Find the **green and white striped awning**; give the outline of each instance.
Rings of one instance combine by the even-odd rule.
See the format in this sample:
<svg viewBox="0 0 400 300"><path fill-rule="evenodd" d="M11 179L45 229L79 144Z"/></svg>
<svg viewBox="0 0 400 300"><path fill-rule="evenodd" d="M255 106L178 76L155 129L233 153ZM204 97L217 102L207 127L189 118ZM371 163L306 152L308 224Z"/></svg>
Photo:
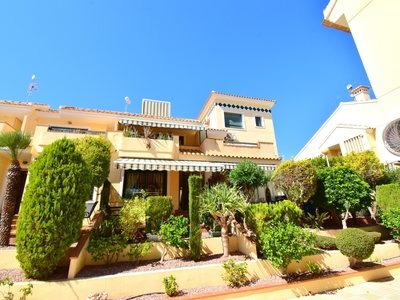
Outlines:
<svg viewBox="0 0 400 300"><path fill-rule="evenodd" d="M276 165L268 165L258 164L259 167L265 171L274 171L276 169ZM235 168L237 164L238 163L224 163L225 167L225 169L231 170Z"/></svg>
<svg viewBox="0 0 400 300"><path fill-rule="evenodd" d="M120 158L115 161L114 162L117 168L122 169L142 170L165 171L186 171L209 172L216 172L233 169L237 164L235 163L213 162L197 161L188 161L180 160L182 161L168 160L146 159L124 158ZM274 165L259 165L263 170L267 171L271 171L275 170L276 166Z"/></svg>
<svg viewBox="0 0 400 300"><path fill-rule="evenodd" d="M125 169L140 170L172 171L196 171L200 172L205 171L216 172L224 170L224 164L222 163L207 162L201 161L184 161L166 160L144 159L140 159L120 158L115 161L114 162L117 168Z"/></svg>
<svg viewBox="0 0 400 300"><path fill-rule="evenodd" d="M121 119L120 118L119 123L126 125L132 125L147 126L151 127L172 128L184 129L197 130L205 130L205 127L201 124L189 124L179 123L169 122L154 120L145 120L125 119Z"/></svg>

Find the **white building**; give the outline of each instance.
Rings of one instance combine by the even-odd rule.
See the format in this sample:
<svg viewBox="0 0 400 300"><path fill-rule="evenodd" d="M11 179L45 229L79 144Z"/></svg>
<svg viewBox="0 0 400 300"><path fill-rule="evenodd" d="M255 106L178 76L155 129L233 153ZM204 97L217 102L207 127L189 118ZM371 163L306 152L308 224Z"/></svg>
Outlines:
<svg viewBox="0 0 400 300"><path fill-rule="evenodd" d="M338 107L297 155L294 159L306 159L324 154L329 156L344 155L350 152L357 152L367 150L374 150L382 162L400 164L400 25L400 1L394 0L359 0L355 1L339 0L331 0L324 11L324 24L331 27L351 33L353 37L377 99L371 100L368 94L368 88L363 86L348 89L355 101L341 102Z"/></svg>

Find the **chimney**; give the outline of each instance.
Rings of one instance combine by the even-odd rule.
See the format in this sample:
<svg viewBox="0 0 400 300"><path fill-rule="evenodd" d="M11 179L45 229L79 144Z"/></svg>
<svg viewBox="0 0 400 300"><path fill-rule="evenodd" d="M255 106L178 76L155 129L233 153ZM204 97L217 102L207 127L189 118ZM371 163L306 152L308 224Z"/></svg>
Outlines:
<svg viewBox="0 0 400 300"><path fill-rule="evenodd" d="M170 117L170 102L166 101L155 100L147 99L142 99L142 114L147 115L159 116L166 117Z"/></svg>
<svg viewBox="0 0 400 300"><path fill-rule="evenodd" d="M367 101L371 100L369 93L369 88L366 86L360 85L353 89L354 88L350 89L349 90L351 97L354 97L354 101L361 102Z"/></svg>

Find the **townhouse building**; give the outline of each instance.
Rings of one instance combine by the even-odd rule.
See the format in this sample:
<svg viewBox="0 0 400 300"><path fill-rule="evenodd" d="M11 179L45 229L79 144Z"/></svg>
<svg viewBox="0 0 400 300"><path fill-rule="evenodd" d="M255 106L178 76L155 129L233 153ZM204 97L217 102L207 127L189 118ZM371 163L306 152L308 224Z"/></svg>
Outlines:
<svg viewBox="0 0 400 300"><path fill-rule="evenodd" d="M47 104L31 103L19 101L0 100L0 132L19 130L32 134L32 144L21 153L20 162L24 174L21 184L20 199L22 195L30 165L40 154L46 146L63 137L74 139L86 136L102 136L112 143L112 151L108 181L110 204L122 197L127 199L144 189L148 195L168 195L172 197L175 210L188 210L188 177L192 174L202 174L205 184L212 178L232 169L241 161L247 159L256 163L267 172L273 171L281 160L278 154L271 111L276 101L271 100L233 95L212 91L206 100L204 105L196 119L177 118L170 115L171 107L169 102L143 99L141 113L131 113L65 106L54 109ZM0 200L4 192L6 173L10 161L6 151L0 151ZM266 201L269 197L269 191L264 187L259 187L256 201Z"/></svg>

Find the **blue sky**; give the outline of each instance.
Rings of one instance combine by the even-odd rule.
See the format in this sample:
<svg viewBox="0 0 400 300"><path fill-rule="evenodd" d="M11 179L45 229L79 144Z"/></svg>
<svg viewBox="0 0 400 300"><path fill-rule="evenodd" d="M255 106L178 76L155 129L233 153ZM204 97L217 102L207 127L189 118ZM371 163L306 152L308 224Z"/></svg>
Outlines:
<svg viewBox="0 0 400 300"><path fill-rule="evenodd" d="M295 156L341 101L351 100L345 87L349 83L370 85L351 35L322 25L323 11L329 0L281 0L277 1L263 0L204 0L200 1L168 0L110 0L28 1L16 0L0 2L0 99L5 99L48 103L53 109L62 105L124 111L124 96L129 96L133 103L127 109L131 112L141 112L141 98L147 98L172 101L172 116L195 119L211 90L228 93L276 100L273 115L279 154L287 159ZM32 74L36 74L39 90L28 99L27 90Z"/></svg>

